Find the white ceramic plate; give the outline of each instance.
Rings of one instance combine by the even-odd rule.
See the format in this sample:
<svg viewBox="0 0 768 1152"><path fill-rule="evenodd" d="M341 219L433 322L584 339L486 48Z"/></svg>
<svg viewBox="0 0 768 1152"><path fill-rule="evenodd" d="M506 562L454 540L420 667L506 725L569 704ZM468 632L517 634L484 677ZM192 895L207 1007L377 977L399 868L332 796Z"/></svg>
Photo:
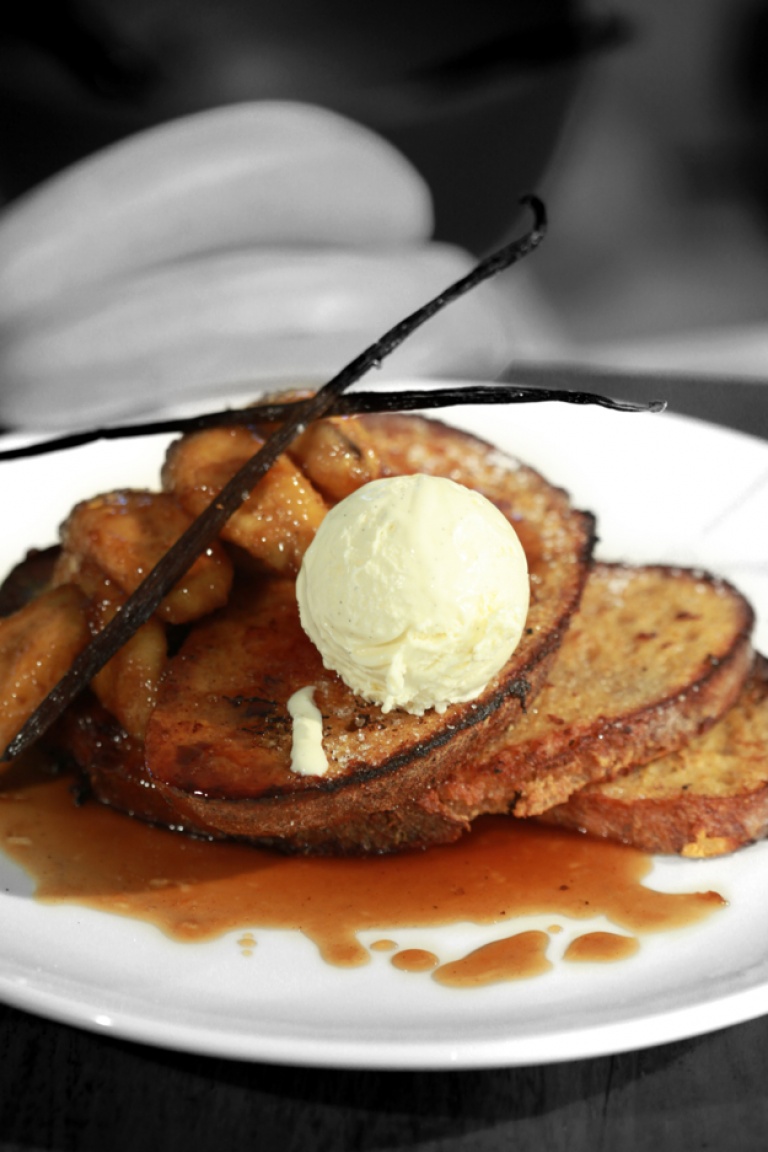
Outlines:
<svg viewBox="0 0 768 1152"><path fill-rule="evenodd" d="M616 965L555 965L544 977L474 990L450 990L425 977L396 971L383 954L361 969L339 970L322 963L310 942L297 933L259 933L259 949L246 962L232 937L195 945L175 943L144 923L70 906L42 906L32 898L29 879L0 855L0 996L10 1004L71 1024L161 1046L235 1058L335 1067L446 1068L545 1063L643 1047L705 1032L768 1013L768 844L758 844L730 858L705 862L657 861L648 884L664 890L716 889L730 902L727 908L701 925L646 938L638 955ZM757 643L768 651L768 554L764 542L768 513L768 444L672 415L633 415L547 404L527 407L454 410L445 417L484 435L546 472L600 519L600 555L606 558L703 565L734 580L752 599L758 612ZM145 439L92 446L71 453L0 465L4 529L0 543L0 567L4 571L30 546L51 543L59 522L76 499L111 486L155 483L164 441ZM477 928L451 929L458 952L479 938ZM441 937L440 952L449 952L453 943ZM424 932L414 942L430 947Z"/></svg>

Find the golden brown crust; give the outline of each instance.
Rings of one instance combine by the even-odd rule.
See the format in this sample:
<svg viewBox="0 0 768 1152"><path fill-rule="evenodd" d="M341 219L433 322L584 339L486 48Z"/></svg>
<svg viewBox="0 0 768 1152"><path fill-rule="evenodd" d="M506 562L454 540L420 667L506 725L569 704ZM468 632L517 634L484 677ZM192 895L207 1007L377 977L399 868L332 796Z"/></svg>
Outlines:
<svg viewBox="0 0 768 1152"><path fill-rule="evenodd" d="M91 694L85 694L76 704L66 711L50 735L48 742L54 755L61 756L62 750L83 772L84 794L91 793L104 803L148 822L168 826L176 826L179 822L167 802L155 788L146 771L143 744L127 735L112 715Z"/></svg>
<svg viewBox="0 0 768 1152"><path fill-rule="evenodd" d="M480 780L485 802L496 792L499 811L513 809L517 816L538 815L588 783L610 777L627 767L679 746L713 722L736 700L752 664L753 611L742 595L725 582L701 572L677 568L595 564L590 574L580 606L557 658L550 678L532 707L505 737L501 747L475 771L461 772L440 791L443 800Z"/></svg>
<svg viewBox="0 0 768 1152"><path fill-rule="evenodd" d="M560 805L543 814L544 820L623 842L653 853L673 853L695 858L719 855L733 851L768 835L768 660L758 655L753 672L738 700L720 721L679 750L629 772L608 783L585 788Z"/></svg>
<svg viewBox="0 0 768 1152"><path fill-rule="evenodd" d="M631 766L680 747L714 723L735 701L751 669L753 612L746 600L729 584L701 572L660 566L634 567L598 563L590 571L580 605L544 684L531 707L507 730L490 753L471 756L420 797L418 804L425 814L422 828L413 814L400 812L404 824L417 830L417 842L424 843L427 829L434 842L455 840L479 814L508 813L524 817L535 816L563 802L588 783L610 778Z"/></svg>

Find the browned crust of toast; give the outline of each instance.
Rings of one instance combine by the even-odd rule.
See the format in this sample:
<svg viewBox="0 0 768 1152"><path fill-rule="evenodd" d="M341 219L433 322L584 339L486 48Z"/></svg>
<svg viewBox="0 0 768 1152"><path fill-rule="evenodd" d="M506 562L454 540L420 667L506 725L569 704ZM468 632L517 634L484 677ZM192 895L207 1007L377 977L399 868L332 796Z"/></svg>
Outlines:
<svg viewBox="0 0 768 1152"><path fill-rule="evenodd" d="M326 670L299 623L293 581L277 578L237 587L227 608L196 625L164 676L146 736L146 774L180 823L191 829L273 843L299 850L349 850L373 850L366 822L372 813L386 813L430 787L448 770L497 736L520 713L522 700L532 700L579 602L594 542L594 518L572 508L566 493L483 441L438 422L410 416L389 415L366 418L387 473L429 472L447 476L482 491L513 521L526 551L531 575L531 606L525 635L509 662L477 700L418 717L396 710L387 714L355 697L336 675ZM290 770L291 729L286 703L295 689L314 684L315 698L324 716L324 746L331 763L325 778L303 778ZM106 785L96 740L89 749L80 740L80 757L97 794L120 807L120 790ZM327 836L328 827L345 826L343 847Z"/></svg>
<svg viewBox="0 0 768 1152"><path fill-rule="evenodd" d="M768 660L758 655L752 673L735 705L714 725L679 750L600 785L592 785L574 794L566 804L556 806L542 815L543 820L632 845L647 852L703 858L731 852L768 836Z"/></svg>
<svg viewBox="0 0 768 1152"><path fill-rule="evenodd" d="M665 566L634 567L601 563L593 565L578 612L546 684L528 712L509 730L498 750L478 768L458 772L441 791L441 798L459 794L471 776L470 789L479 778L485 802L497 792L499 803L519 816L534 816L562 801L579 788L684 743L713 722L736 700L754 659L751 638L754 619L752 607L731 584L702 572Z"/></svg>
<svg viewBox="0 0 768 1152"><path fill-rule="evenodd" d="M489 754L471 755L417 800L424 819L400 809L401 828L397 830L397 847L404 847L406 827L414 831L414 845L451 841L461 835L478 815L493 813L530 817L552 808L589 783L613 777L629 767L681 746L708 728L736 701L753 662L751 606L731 584L702 572L662 566L635 567L597 562L592 568L580 604L544 685L528 711L510 726Z"/></svg>
<svg viewBox="0 0 768 1152"><path fill-rule="evenodd" d="M151 780L146 769L143 744L127 735L116 720L90 693L86 694L65 712L46 741L52 755L61 761L63 755L82 771L82 795L91 794L107 805L151 823L176 827L179 823L177 816ZM201 827L193 830L204 835L207 831Z"/></svg>

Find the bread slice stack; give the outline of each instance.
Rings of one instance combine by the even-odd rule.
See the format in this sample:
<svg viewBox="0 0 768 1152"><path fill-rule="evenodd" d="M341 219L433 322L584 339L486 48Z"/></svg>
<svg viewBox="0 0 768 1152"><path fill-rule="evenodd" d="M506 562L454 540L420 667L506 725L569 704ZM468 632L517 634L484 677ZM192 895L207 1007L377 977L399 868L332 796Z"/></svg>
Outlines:
<svg viewBox="0 0 768 1152"><path fill-rule="evenodd" d="M705 858L731 852L768 836L768 661L759 654L739 698L720 720L680 748L620 774L605 783L588 785L541 815L544 820L591 834L623 842L652 853L678 854L691 858Z"/></svg>
<svg viewBox="0 0 768 1152"><path fill-rule="evenodd" d="M441 822L447 840L454 825L468 824L482 812L509 812L628 843L645 851L699 857L728 853L768 833L768 662L752 649L753 610L743 596L729 583L698 571L657 566L639 567L594 563L580 605L547 680L530 709L480 765L467 764L422 801Z"/></svg>

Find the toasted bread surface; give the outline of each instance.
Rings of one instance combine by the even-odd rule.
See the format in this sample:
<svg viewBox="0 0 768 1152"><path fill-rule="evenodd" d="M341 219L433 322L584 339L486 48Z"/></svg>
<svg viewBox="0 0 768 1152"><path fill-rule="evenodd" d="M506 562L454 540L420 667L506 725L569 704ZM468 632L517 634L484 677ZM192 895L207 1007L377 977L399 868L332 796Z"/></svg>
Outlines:
<svg viewBox="0 0 768 1152"><path fill-rule="evenodd" d="M735 700L751 667L753 612L745 598L727 582L698 571L660 566L637 567L600 563L593 566L576 616L540 695L504 736L499 746L474 774L470 767L461 770L441 788L441 800L479 787L486 801L496 793L496 803L519 816L537 815L590 782L615 775L625 767L682 744L720 716Z"/></svg>
<svg viewBox="0 0 768 1152"><path fill-rule="evenodd" d="M471 755L418 799L424 819L401 812L402 827L414 829L414 842L423 845L457 838L479 814L510 813L522 817L535 816L555 806L589 783L613 777L625 769L680 746L714 723L735 701L749 673L753 658L751 639L754 612L741 594L728 583L698 571L660 566L636 567L596 562L591 569L578 611L541 688L530 708L509 726L488 754ZM403 847L403 831L399 831L398 847Z"/></svg>
<svg viewBox="0 0 768 1152"><path fill-rule="evenodd" d="M729 853L768 835L768 660L758 655L752 673L737 701L716 724L676 751L630 771L607 783L588 786L542 815L542 820L578 829L591 834L627 843L647 852L701 858Z"/></svg>

